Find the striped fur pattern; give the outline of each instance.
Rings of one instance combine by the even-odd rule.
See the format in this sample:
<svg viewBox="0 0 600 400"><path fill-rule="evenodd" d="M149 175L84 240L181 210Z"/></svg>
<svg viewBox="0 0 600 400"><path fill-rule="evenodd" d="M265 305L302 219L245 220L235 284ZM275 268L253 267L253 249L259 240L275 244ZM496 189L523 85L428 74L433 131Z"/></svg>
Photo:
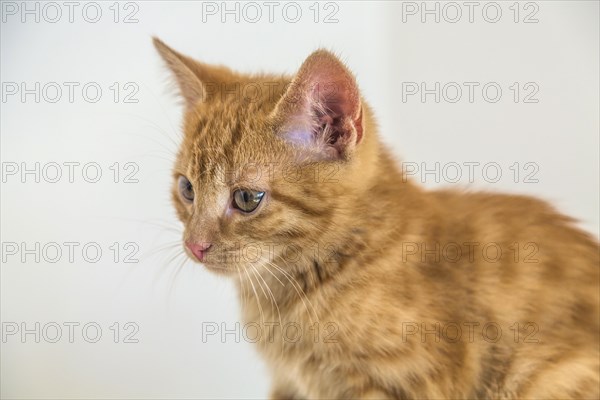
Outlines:
<svg viewBox="0 0 600 400"><path fill-rule="evenodd" d="M449 191L426 191L401 174L396 161L380 140L372 111L360 96L352 74L334 55L321 49L310 56L294 77L240 74L223 67L206 65L180 54L155 38L156 47L174 75L185 104L184 135L174 168L173 201L184 227L184 240L212 242L204 266L237 282L244 322L258 328L257 346L273 374L273 399L434 399L599 398L599 248L597 240L573 226L573 221L542 201L525 196ZM228 211L234 188L261 190L267 193L257 210L249 215ZM183 175L193 184L195 197L191 205L182 201L176 180ZM325 79L344 87L330 96L319 92Z"/></svg>

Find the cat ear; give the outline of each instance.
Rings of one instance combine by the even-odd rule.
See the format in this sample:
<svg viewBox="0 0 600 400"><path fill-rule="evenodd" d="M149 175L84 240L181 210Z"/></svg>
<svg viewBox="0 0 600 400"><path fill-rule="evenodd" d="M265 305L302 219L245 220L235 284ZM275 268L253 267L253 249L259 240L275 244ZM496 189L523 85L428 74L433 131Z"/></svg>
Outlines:
<svg viewBox="0 0 600 400"><path fill-rule="evenodd" d="M274 111L274 115L282 125L281 132L283 139L300 148L303 158L334 160L339 159L348 159L362 139L363 133L362 105L357 84L353 75L336 56L325 50L318 50L307 58L284 95L279 101Z"/></svg>
<svg viewBox="0 0 600 400"><path fill-rule="evenodd" d="M198 62L177 52L169 47L158 38L153 37L153 42L155 47L169 68L173 73L180 90L180 93L184 99L187 107L191 108L198 102L206 99L206 91L198 73L201 66Z"/></svg>

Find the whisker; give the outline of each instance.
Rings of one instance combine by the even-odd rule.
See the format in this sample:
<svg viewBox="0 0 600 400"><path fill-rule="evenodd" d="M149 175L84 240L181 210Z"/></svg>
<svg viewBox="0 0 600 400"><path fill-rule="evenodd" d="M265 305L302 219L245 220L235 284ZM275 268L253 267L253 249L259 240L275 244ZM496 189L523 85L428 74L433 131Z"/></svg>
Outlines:
<svg viewBox="0 0 600 400"><path fill-rule="evenodd" d="M252 287L252 289L255 295L261 318L261 323L263 326L265 321L264 319L264 315L260 300L256 291L255 287L251 278L246 269L243 269L246 275L247 276Z"/></svg>
<svg viewBox="0 0 600 400"><path fill-rule="evenodd" d="M280 310L275 297L268 284L265 280L258 272L254 266L251 266L257 275L261 278L269 292L272 302L275 306L277 311L279 322L279 328L281 335L283 332L283 325ZM283 337L282 335L282 353L284 349L284 344Z"/></svg>
<svg viewBox="0 0 600 400"><path fill-rule="evenodd" d="M306 294L302 289L293 276L292 276L287 272L275 264L268 261L265 265L269 265L274 268L281 272L292 285L305 307L312 325L313 321L310 310L306 302L308 302L310 305L317 320L318 320L318 315L314 307L308 298Z"/></svg>
<svg viewBox="0 0 600 400"><path fill-rule="evenodd" d="M152 287L155 287L159 279L163 275L167 272L168 272L168 269L172 262L173 262L180 256L185 254L182 249L175 249L174 255L170 256L170 257L166 262L164 266L162 266L153 278ZM173 251L168 254L173 254Z"/></svg>
<svg viewBox="0 0 600 400"><path fill-rule="evenodd" d="M168 291L169 301L169 303L172 299L172 290L174 286L175 282L176 279L179 273L183 268L189 260L186 256L185 258L185 253L182 252L180 255L183 254L184 256L174 269L174 273L171 274L171 277Z"/></svg>

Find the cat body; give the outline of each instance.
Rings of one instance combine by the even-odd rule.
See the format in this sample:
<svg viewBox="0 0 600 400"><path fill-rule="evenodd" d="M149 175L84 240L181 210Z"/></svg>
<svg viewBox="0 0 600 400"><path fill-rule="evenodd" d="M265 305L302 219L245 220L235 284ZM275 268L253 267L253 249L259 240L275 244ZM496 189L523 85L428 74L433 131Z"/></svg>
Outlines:
<svg viewBox="0 0 600 400"><path fill-rule="evenodd" d="M173 72L185 102L184 137L174 170L173 200L180 219L184 222L186 251L212 271L232 277L238 288L244 324L258 332L254 340L273 374L272 398L288 399L363 398L375 399L436 398L599 398L599 379L599 249L597 241L547 204L531 197L498 194L424 190L401 173L397 162L379 138L373 113L361 97L353 75L332 53L321 50L311 54L294 77L267 75L241 75L223 67L209 66L177 53L155 38L156 47ZM248 96L244 88L267 87Z"/></svg>

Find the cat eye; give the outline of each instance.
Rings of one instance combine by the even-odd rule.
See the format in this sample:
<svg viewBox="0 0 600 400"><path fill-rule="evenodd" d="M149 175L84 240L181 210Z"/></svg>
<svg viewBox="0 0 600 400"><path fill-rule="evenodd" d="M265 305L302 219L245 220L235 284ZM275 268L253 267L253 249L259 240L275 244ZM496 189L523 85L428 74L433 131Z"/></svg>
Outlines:
<svg viewBox="0 0 600 400"><path fill-rule="evenodd" d="M237 189L233 194L233 206L243 212L248 213L253 212L257 208L261 201L264 196L265 192L260 191L256 191L248 189Z"/></svg>
<svg viewBox="0 0 600 400"><path fill-rule="evenodd" d="M191 183L186 177L182 176L180 176L178 182L179 191L181 195L186 201L191 202L194 200L194 192L193 187Z"/></svg>

